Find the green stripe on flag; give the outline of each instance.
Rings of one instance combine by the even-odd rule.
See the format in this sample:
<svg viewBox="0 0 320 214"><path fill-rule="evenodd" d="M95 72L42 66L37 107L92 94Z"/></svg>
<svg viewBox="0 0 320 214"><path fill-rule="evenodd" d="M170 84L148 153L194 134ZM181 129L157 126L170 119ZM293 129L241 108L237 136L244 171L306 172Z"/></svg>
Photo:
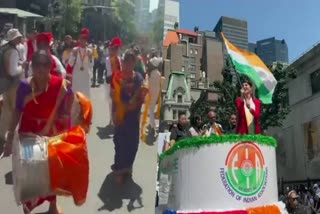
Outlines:
<svg viewBox="0 0 320 214"><path fill-rule="evenodd" d="M257 88L259 97L262 103L266 104L270 104L272 103L272 99L273 93L270 92L265 86L263 82L258 74L254 68L248 65L246 65L239 63L235 60L234 61L233 57L229 54L230 57L232 62L235 67L235 68L240 74L245 75L251 79Z"/></svg>

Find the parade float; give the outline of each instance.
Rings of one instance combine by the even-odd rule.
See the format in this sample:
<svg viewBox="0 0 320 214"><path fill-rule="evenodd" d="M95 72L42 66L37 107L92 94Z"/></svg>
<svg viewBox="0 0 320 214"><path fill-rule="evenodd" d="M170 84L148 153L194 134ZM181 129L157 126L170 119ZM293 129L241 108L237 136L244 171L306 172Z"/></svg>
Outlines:
<svg viewBox="0 0 320 214"><path fill-rule="evenodd" d="M271 213L269 214L286 213L284 204L278 202L278 197L275 150L277 144L275 139L269 136L257 135L217 135L208 137L196 137L184 139L178 142L160 156L160 167L161 173L167 174L170 178L168 202L163 212L167 214L175 213L194 214L225 214L246 213L254 214Z"/></svg>

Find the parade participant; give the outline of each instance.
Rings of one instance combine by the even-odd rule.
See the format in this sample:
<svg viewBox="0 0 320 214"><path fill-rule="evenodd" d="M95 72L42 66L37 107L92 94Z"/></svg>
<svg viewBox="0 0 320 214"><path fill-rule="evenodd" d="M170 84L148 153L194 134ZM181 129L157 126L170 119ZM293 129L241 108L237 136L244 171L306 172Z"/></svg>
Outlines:
<svg viewBox="0 0 320 214"><path fill-rule="evenodd" d="M107 81L106 88L106 96L108 104L109 110L109 114L107 115L110 115L108 123L107 123L109 126L112 125L112 99L110 99L111 90L113 87L112 78L114 74L118 71L121 71L121 60L119 51L122 43L121 39L117 37L114 37L111 41L109 45L109 55L106 60L106 83Z"/></svg>
<svg viewBox="0 0 320 214"><path fill-rule="evenodd" d="M208 113L208 117L209 123L207 126L207 131L206 135L208 136L213 135L219 135L223 134L224 131L222 127L219 123L216 122L216 112L212 110L211 109Z"/></svg>
<svg viewBox="0 0 320 214"><path fill-rule="evenodd" d="M8 129L12 114L15 108L16 92L19 81L22 77L23 72L26 67L25 63L21 64L20 61L19 53L16 47L21 41L22 36L20 32L16 29L10 29L7 33L7 38L9 42L1 47L0 64L0 94L2 94L2 101L3 105L2 108L2 112L0 116L0 145L2 151L5 135Z"/></svg>
<svg viewBox="0 0 320 214"><path fill-rule="evenodd" d="M106 78L108 85L109 83L112 88L112 81L111 83L112 76L115 72L121 70L121 64L120 49L122 42L120 38L116 37L112 39L110 44L109 47L109 57L107 57L106 64Z"/></svg>
<svg viewBox="0 0 320 214"><path fill-rule="evenodd" d="M260 134L260 127L259 123L260 111L260 100L256 98L253 97L252 83L248 81L244 81L242 84L241 95L243 96L236 98L236 106L238 114L238 119L237 124L236 133L241 134Z"/></svg>
<svg viewBox="0 0 320 214"><path fill-rule="evenodd" d="M192 127L189 130L189 131L191 134L191 136L203 136L207 130L203 129L203 125L201 117L199 115L195 115L192 119L191 123Z"/></svg>
<svg viewBox="0 0 320 214"><path fill-rule="evenodd" d="M73 47L73 41L71 36L70 35L66 35L64 41L62 57L62 62L64 66L67 66L68 63L70 58Z"/></svg>
<svg viewBox="0 0 320 214"><path fill-rule="evenodd" d="M69 61L69 64L72 68L72 87L73 91L78 91L82 93L88 98L90 99L90 72L92 71L93 65L93 58L92 51L91 49L87 47L87 42L89 38L89 30L85 28L81 30L79 40L80 46L76 47L72 50L72 54Z"/></svg>
<svg viewBox="0 0 320 214"><path fill-rule="evenodd" d="M160 72L162 68L162 58L159 57L157 51L153 49L150 55L150 59L147 67L148 69L148 78L150 93L149 117L149 119L151 128L156 128L155 119L155 107L158 102L158 106L157 117L160 117L160 108L161 88L161 72Z"/></svg>
<svg viewBox="0 0 320 214"><path fill-rule="evenodd" d="M26 55L25 57L27 62L30 62L33 54L37 49L37 46L36 41L37 35L38 33L36 29L32 29L32 31L29 35L28 38L25 43L26 49Z"/></svg>
<svg viewBox="0 0 320 214"><path fill-rule="evenodd" d="M236 133L237 119L237 115L235 114L231 114L229 118L229 119L226 129L225 128L226 133L230 134L234 134Z"/></svg>
<svg viewBox="0 0 320 214"><path fill-rule="evenodd" d="M50 45L52 41L52 33L50 32L43 32L38 34L36 40L37 46L37 50L43 50L47 52L51 59L52 60L50 74L52 75L64 77L66 76L66 72L62 64L58 58L50 52ZM29 74L27 75L31 76L33 72L32 71L32 67L30 62Z"/></svg>
<svg viewBox="0 0 320 214"><path fill-rule="evenodd" d="M10 128L7 134L7 141L5 145L5 156L10 155L15 131L18 124L19 124L19 134L21 138L34 134L40 136L54 136L61 133L69 128L69 118L73 100L73 95L68 81L56 76L50 74L52 63L51 57L47 51L39 50L32 56L32 68L33 74L31 78L21 81L17 91L16 111L13 115L13 120L11 121ZM25 202L23 205L24 214L30 214L33 209L46 201L50 201L49 213L60 214L61 212L58 208L56 202L56 196L52 195L53 196L42 196L31 201Z"/></svg>
<svg viewBox="0 0 320 214"><path fill-rule="evenodd" d="M136 57L134 51L129 49L125 54L122 66L122 71L117 71L112 80L115 88L112 91L112 95L114 106L114 113L113 118L115 126L114 140L115 150L114 164L111 166L118 184L123 184L127 176L131 176L133 164L135 159L139 144L139 129L141 108L148 90L143 84L143 79L141 75L133 70L136 61Z"/></svg>
<svg viewBox="0 0 320 214"><path fill-rule="evenodd" d="M145 80L146 76L146 70L145 65L142 58L141 53L141 51L139 47L135 45L131 45L133 46L131 47L134 51L136 55L137 59L137 61L134 68L134 71L138 72Z"/></svg>

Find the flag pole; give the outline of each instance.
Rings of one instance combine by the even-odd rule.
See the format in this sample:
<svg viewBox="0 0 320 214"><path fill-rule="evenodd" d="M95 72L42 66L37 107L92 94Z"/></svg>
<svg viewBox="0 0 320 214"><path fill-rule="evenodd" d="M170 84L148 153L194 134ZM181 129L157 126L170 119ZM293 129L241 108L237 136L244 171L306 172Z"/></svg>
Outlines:
<svg viewBox="0 0 320 214"><path fill-rule="evenodd" d="M232 61L228 53L227 54L227 58L229 65L231 65L232 68L234 73L235 73L235 74L240 85L241 86L242 86L242 82L240 78L240 76L237 72L233 63L232 62ZM223 42L224 51L225 50L227 50L225 42L222 36L222 32L220 32L220 37L222 38Z"/></svg>

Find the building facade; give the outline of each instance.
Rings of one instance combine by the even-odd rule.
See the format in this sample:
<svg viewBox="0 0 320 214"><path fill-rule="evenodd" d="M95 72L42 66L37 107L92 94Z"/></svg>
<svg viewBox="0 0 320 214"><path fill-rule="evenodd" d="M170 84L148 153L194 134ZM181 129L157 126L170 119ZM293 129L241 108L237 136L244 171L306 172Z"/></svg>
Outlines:
<svg viewBox="0 0 320 214"><path fill-rule="evenodd" d="M176 29L174 30L169 30L164 42L163 54L164 62L164 75L165 79L164 90L166 89L169 82L169 78L171 71L181 71L185 74L186 78L190 79L192 87L202 78L201 63L202 56L203 50L203 40L202 36L199 32L195 32L190 30L182 29Z"/></svg>
<svg viewBox="0 0 320 214"><path fill-rule="evenodd" d="M166 34L169 29L173 29L175 24L180 22L180 5L179 0L159 0L159 4L158 8L161 12L162 15L163 13L164 25L163 38L165 38Z"/></svg>
<svg viewBox="0 0 320 214"><path fill-rule="evenodd" d="M215 27L213 31L217 33L218 34L220 34L220 32L223 32L225 36L231 43L240 48L244 49L248 49L248 32L247 21L228 17L222 16L219 20Z"/></svg>
<svg viewBox="0 0 320 214"><path fill-rule="evenodd" d="M135 17L136 29L143 32L148 31L150 24L150 18L151 16L149 10L150 4L150 0L134 0L135 6Z"/></svg>
<svg viewBox="0 0 320 214"><path fill-rule="evenodd" d="M251 52L256 53L257 45L256 43L248 43L248 50Z"/></svg>
<svg viewBox="0 0 320 214"><path fill-rule="evenodd" d="M277 173L279 178L283 178L285 180L304 180L308 178L313 179L320 179L320 161L320 88L319 84L320 80L320 44L318 44L290 65L287 69L296 69L297 73L297 78L290 80L288 84L289 100L291 111L284 122L283 127L276 129L270 130L270 133L274 135L278 141L277 154Z"/></svg>
<svg viewBox="0 0 320 214"><path fill-rule="evenodd" d="M225 65L224 60L224 53L223 44L216 35L215 32L205 31L206 32L202 32L203 38L203 44L202 63L202 72L204 72L204 78L207 82L211 83L214 81L222 81L223 77L222 76L222 72L224 68Z"/></svg>
<svg viewBox="0 0 320 214"><path fill-rule="evenodd" d="M189 110L192 103L192 100L190 92L190 84L184 72L180 72L172 71L169 77L169 83L166 91L162 99L161 106L162 120L168 123L177 122L179 113L186 113L187 117L191 116Z"/></svg>
<svg viewBox="0 0 320 214"><path fill-rule="evenodd" d="M255 53L262 59L264 63L268 65L273 63L274 62L281 62L288 63L288 47L285 40L278 40L273 37L271 38L266 39L258 41L257 42L256 47L256 51Z"/></svg>
<svg viewBox="0 0 320 214"><path fill-rule="evenodd" d="M44 16L48 13L48 4L49 4L54 0L30 0L26 1L16 0L1 0L0 3L0 8L15 8L26 11Z"/></svg>
<svg viewBox="0 0 320 214"><path fill-rule="evenodd" d="M4 27L7 23L13 24L13 27L18 28L22 34L27 35L28 31L37 25L37 21L41 20L48 12L48 6L51 0L31 0L27 1L11 0L1 0L0 3L0 37L4 37L3 33L5 32Z"/></svg>
<svg viewBox="0 0 320 214"><path fill-rule="evenodd" d="M214 32L200 32L196 26L193 31L185 29L181 29L177 28L173 30L168 30L167 34L164 41L163 54L164 63L162 89L163 93L163 98L162 103L163 107L163 111L162 119L168 122L177 118L172 116L184 109L188 116L190 115L189 109L192 103L197 101L199 98L206 99L210 96L210 101L215 102L217 98L214 91L209 93L210 83L216 80L222 80L222 73L224 66L224 56L222 42L216 37ZM173 98L169 96L171 89L180 87L179 91L185 91L187 95L186 101L177 105L173 105L174 101L182 100L179 98ZM179 78L185 79L185 84L181 84L176 81L172 81L172 78L178 78L176 74L172 75L172 71L179 71L180 75ZM172 112L169 111L168 104L169 102L171 106ZM207 91L204 98L204 91Z"/></svg>

